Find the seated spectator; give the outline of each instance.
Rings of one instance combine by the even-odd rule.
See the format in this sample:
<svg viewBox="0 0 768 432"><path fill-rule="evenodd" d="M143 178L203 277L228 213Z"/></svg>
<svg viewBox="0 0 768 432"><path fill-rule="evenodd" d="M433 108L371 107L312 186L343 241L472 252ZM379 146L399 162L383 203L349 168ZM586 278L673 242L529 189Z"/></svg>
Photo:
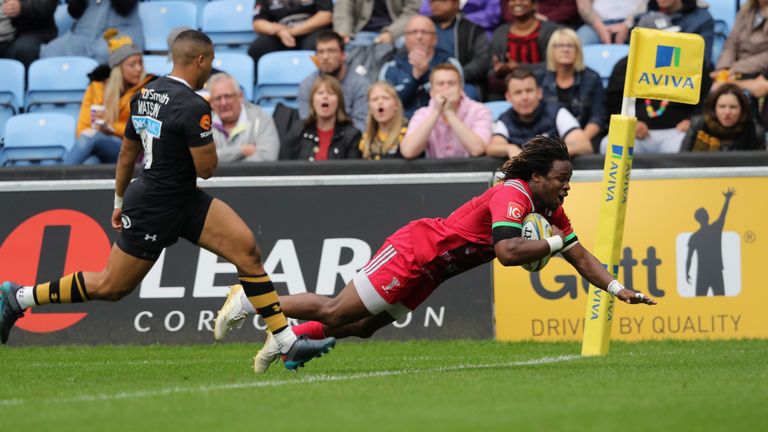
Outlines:
<svg viewBox="0 0 768 432"><path fill-rule="evenodd" d="M97 67L89 76L92 81L87 88L82 103L76 131L77 135L76 144L63 156L63 163L71 165L87 163L116 163L119 155L126 124L130 115L130 101L133 95L155 77L145 73L141 51L134 45L129 37L117 34L117 30L109 29L105 35L111 51L108 64Z"/></svg>
<svg viewBox="0 0 768 432"><path fill-rule="evenodd" d="M395 88L403 104L406 117L410 117L418 108L425 106L429 103L429 75L433 66L442 63L454 63L461 71L459 62L442 51L436 51L437 40L435 27L432 21L427 17L416 15L411 18L406 26L405 50L398 53L394 59L383 66L381 76Z"/></svg>
<svg viewBox="0 0 768 432"><path fill-rule="evenodd" d="M576 30L582 23L578 11L576 0L538 0L537 11L540 15L544 16L547 20L567 27Z"/></svg>
<svg viewBox="0 0 768 432"><path fill-rule="evenodd" d="M704 97L708 92L711 85L711 80L708 74L703 74L702 78L699 104L695 105L671 102L666 100L636 99L635 111L637 120L636 126L634 150L635 154L648 153L679 153L682 141L691 124L690 118L697 113L701 113ZM627 56L617 62L611 73L606 94L608 113L617 113L621 112L627 63ZM642 17L638 22L637 26L670 31L676 31L677 27L673 26L667 16L656 12L651 12ZM607 146L607 136L601 140L600 152L605 153Z"/></svg>
<svg viewBox="0 0 768 432"><path fill-rule="evenodd" d="M68 0L68 13L76 20L70 30L40 48L40 57L71 56L84 56L94 58L100 63L107 63L109 55L108 46L101 37L108 28L116 28L119 33L130 37L134 44L139 50L143 50L144 42L141 22L138 13L138 0Z"/></svg>
<svg viewBox="0 0 768 432"><path fill-rule="evenodd" d="M625 0L621 1L611 0L576 0L579 14L584 24L578 28L577 33L583 45L601 44L624 44L629 42L629 30L634 26L635 18L647 10L648 0Z"/></svg>
<svg viewBox="0 0 768 432"><path fill-rule="evenodd" d="M704 115L693 117L691 127L684 138L681 151L715 151L754 150L765 149L765 135L763 129L753 121L750 104L743 91L736 84L725 84L709 94L704 104Z"/></svg>
<svg viewBox="0 0 768 432"><path fill-rule="evenodd" d="M430 93L431 98L428 106L417 110L410 122L406 135L400 147L401 154L407 159L417 158L426 152L426 158L461 158L482 156L491 137L491 113L483 104L472 100L464 95L460 71L452 64L439 64L432 69L430 80L431 84Z"/></svg>
<svg viewBox="0 0 768 432"><path fill-rule="evenodd" d="M286 141L289 147L291 159L306 160L310 161L336 159L352 159L361 158L359 147L361 132L353 126L344 108L344 98L341 86L337 79L330 75L320 75L313 84L310 95L311 104L308 120L294 124Z"/></svg>
<svg viewBox="0 0 768 432"><path fill-rule="evenodd" d="M543 68L543 63L546 59L546 48L552 33L561 26L548 21L541 21L536 15L536 0L508 0L508 7L511 12L512 19L509 23L503 24L495 30L491 43L491 67L488 79L489 100L502 100L506 91L505 78L509 72L523 64Z"/></svg>
<svg viewBox="0 0 768 432"><path fill-rule="evenodd" d="M467 0L465 1L460 1L460 7L461 17L469 21L482 28L489 40L495 30L501 22L502 16L500 12L502 10L500 4L504 1L496 0ZM419 13L425 16L432 16L431 0L423 0Z"/></svg>
<svg viewBox="0 0 768 432"><path fill-rule="evenodd" d="M340 35L332 31L323 31L318 35L316 45L316 60L318 72L313 73L300 83L298 94L298 106L300 117L305 120L309 114L309 97L312 86L317 77L322 74L331 75L340 81L344 93L345 109L350 116L355 127L360 130L364 129L367 112L367 93L370 83L367 78L348 70L343 40Z"/></svg>
<svg viewBox="0 0 768 432"><path fill-rule="evenodd" d="M322 30L330 29L332 10L333 6L331 0L304 0L300 1L286 0L257 0L253 14L253 29L258 35L248 48L248 54L253 58L257 76L258 62L263 55L273 51L286 50L311 50L315 48L317 34Z"/></svg>
<svg viewBox="0 0 768 432"><path fill-rule="evenodd" d="M467 20L460 15L460 0L430 0L432 20L435 24L437 33L437 50L442 50L459 61L462 67L465 87L468 96L476 100L482 100L488 65L490 60L489 44L485 34L480 27Z"/></svg>
<svg viewBox="0 0 768 432"><path fill-rule="evenodd" d="M699 6L697 0L651 0L648 4L649 11L647 15L654 16L654 20L659 20L658 13L662 14L672 23L664 28L668 31L678 31L686 33L690 33L699 34L705 40L705 50L704 54L705 64L705 70L709 71L712 70L711 54L714 38L714 20L706 6ZM646 24L641 25L640 23L646 16L639 16L638 23L638 27L653 27L652 25ZM656 28L663 27L657 24Z"/></svg>
<svg viewBox="0 0 768 432"><path fill-rule="evenodd" d="M0 58L9 58L18 60L23 63L26 69L35 60L39 58L41 45L54 39L57 35L57 28L54 19L54 14L58 4L58 0L3 0L0 9Z"/></svg>
<svg viewBox="0 0 768 432"><path fill-rule="evenodd" d="M554 103L558 102L565 106L577 119L587 138L592 141L594 148L599 148L599 140L602 136L605 129L608 117L605 108L605 91L598 73L585 66L580 42L576 32L568 28L563 28L555 31L550 39L547 50L547 70L541 82L544 98L547 102Z"/></svg>
<svg viewBox="0 0 768 432"><path fill-rule="evenodd" d="M274 122L271 116L265 113L257 106L244 100L243 91L235 78L225 73L218 73L210 77L207 86L210 93L210 102L213 113L212 125L213 129L213 136L217 151L219 162L235 162L240 161L251 162L276 161L278 157L280 142Z"/></svg>
<svg viewBox="0 0 768 432"><path fill-rule="evenodd" d="M712 77L715 78L720 71L725 71L731 80L753 78L762 73L768 71L768 0L751 0L742 5L736 17L734 25L726 41L717 63Z"/></svg>
<svg viewBox="0 0 768 432"><path fill-rule="evenodd" d="M538 135L561 138L565 143L571 156L592 153L592 146L575 117L565 108L558 104L554 104L543 100L543 94L532 72L525 68L516 68L507 76L507 86L506 99L512 104L511 108L500 116L493 126L493 134L486 152L489 156L508 158L512 158L521 152L524 144Z"/></svg>
<svg viewBox="0 0 768 432"><path fill-rule="evenodd" d="M385 81L378 81L370 86L368 93L368 107L367 124L360 141L359 147L363 159L372 160L378 160L388 158L401 158L400 146L407 130L407 122L403 114L402 104L393 87Z"/></svg>
<svg viewBox="0 0 768 432"><path fill-rule="evenodd" d="M337 0L333 10L333 29L343 37L345 42L351 46L378 44L394 44L397 39L403 36L404 30L409 19L418 13L419 0Z"/></svg>

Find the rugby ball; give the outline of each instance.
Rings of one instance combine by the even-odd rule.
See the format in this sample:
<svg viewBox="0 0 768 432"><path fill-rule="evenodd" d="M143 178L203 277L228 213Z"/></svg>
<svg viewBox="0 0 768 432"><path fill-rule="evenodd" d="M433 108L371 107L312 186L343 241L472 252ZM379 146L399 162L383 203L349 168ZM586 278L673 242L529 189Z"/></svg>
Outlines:
<svg viewBox="0 0 768 432"><path fill-rule="evenodd" d="M522 238L529 240L540 240L552 236L552 229L550 224L545 217L537 213L530 213L523 219L522 230ZM544 268L550 259L550 254L538 260L521 266L526 270L532 272L537 272Z"/></svg>

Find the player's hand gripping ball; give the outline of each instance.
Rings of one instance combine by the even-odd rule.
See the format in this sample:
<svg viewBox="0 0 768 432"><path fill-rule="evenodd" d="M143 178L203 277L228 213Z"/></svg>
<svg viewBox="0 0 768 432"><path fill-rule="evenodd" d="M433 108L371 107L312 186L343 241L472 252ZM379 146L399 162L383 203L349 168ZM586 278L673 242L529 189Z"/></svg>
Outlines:
<svg viewBox="0 0 768 432"><path fill-rule="evenodd" d="M530 213L523 219L522 230L522 238L529 240L539 240L544 239L553 235L552 227L545 217L537 213ZM521 266L526 270L532 272L538 272L546 266L550 259L550 254L538 260Z"/></svg>

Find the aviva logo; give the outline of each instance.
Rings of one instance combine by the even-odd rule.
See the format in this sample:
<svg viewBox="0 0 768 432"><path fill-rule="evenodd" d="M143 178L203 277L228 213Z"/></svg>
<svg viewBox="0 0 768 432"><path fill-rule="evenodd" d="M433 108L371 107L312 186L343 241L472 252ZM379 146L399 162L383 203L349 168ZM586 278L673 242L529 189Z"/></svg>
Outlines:
<svg viewBox="0 0 768 432"><path fill-rule="evenodd" d="M655 68L666 67L679 67L680 63L681 50L680 47L667 46L663 45L658 45L656 52Z"/></svg>

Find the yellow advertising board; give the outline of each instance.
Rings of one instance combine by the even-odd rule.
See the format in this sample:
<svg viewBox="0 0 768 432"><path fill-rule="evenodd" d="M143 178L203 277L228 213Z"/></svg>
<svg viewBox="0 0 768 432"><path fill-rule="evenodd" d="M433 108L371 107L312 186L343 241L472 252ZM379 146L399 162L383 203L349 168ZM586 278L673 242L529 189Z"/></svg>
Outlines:
<svg viewBox="0 0 768 432"><path fill-rule="evenodd" d="M660 303L656 306L615 304L611 336L613 340L737 338L743 337L768 338L768 314L764 311L768 300L768 291L765 287L765 259L768 254L768 220L761 216L768 212L768 202L764 198L768 185L768 171L753 177L696 177L695 170L673 170L665 170L663 175L672 177L651 179L652 171L634 170L626 217L623 245L618 266L618 280L627 287L640 290L652 296ZM588 284L562 257L554 257L540 273L530 273L518 267L504 267L494 262L494 291L497 340L582 340L585 321L584 305L588 300ZM580 241L589 250L593 250L602 195L599 181L596 177L593 181L574 181L565 207ZM735 192L726 207L726 193L732 188ZM722 169L723 174L734 175L732 169Z"/></svg>
<svg viewBox="0 0 768 432"><path fill-rule="evenodd" d="M630 51L625 79L625 97L659 99L690 104L697 104L700 96L704 53L704 39L699 35L687 33L678 33L642 28L636 28L631 31Z"/></svg>

